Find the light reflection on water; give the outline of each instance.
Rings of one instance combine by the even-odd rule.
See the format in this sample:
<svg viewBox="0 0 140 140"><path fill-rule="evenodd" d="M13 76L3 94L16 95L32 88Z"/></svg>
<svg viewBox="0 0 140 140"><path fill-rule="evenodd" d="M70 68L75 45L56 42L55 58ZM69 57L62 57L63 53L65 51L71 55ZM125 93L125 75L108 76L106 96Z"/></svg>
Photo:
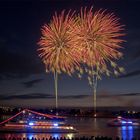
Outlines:
<svg viewBox="0 0 140 140"><path fill-rule="evenodd" d="M33 138L40 139L53 137L51 138L55 137L56 138L65 137L71 139L72 139L73 136L74 138L74 134L72 133L66 133L68 134L64 133L65 134L59 133L51 133L53 134L49 133L48 134L46 133L10 133L12 134L8 133L4 133L6 134L0 134L0 138L7 138L5 139L14 138L27 138L32 139Z"/></svg>
<svg viewBox="0 0 140 140"><path fill-rule="evenodd" d="M73 125L76 129L77 127L78 133L10 133L6 133L4 134L0 133L0 137L7 137L5 138L14 137L23 138L23 137L31 139L32 137L37 138L50 138L50 136L53 137L57 138L58 137L63 137L70 138L80 136L78 137L87 136L89 137L94 136L105 136L112 137L114 138L118 136L119 137L124 139L125 140L130 140L134 137L139 137L140 139L140 127L134 127L130 126L126 127L125 126L119 127L111 127L107 126L107 121L108 123L109 119L103 118L71 118L67 120L67 123Z"/></svg>
<svg viewBox="0 0 140 140"><path fill-rule="evenodd" d="M131 140L133 137L133 126L127 126L129 127L123 126L122 125L121 130L123 139Z"/></svg>

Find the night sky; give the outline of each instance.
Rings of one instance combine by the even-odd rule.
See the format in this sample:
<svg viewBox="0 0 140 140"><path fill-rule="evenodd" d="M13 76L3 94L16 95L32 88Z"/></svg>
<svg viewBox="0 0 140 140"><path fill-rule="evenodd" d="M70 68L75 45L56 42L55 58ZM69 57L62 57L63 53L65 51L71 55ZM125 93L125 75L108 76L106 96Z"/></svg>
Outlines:
<svg viewBox="0 0 140 140"><path fill-rule="evenodd" d="M38 49L37 43L41 35L40 27L49 21L56 10L59 14L64 9L68 10L70 9L79 11L81 7L88 7L93 6L95 10L101 9L107 9L108 12L112 12L120 18L120 22L125 25L125 30L126 36L123 38L127 41L121 45L125 48L121 50L124 54L124 57L117 62L121 66L125 68L126 73L118 77L103 77L102 81L99 81L98 85L97 106L140 106L140 33L140 0L16 0L1 0L0 3L0 105L15 106L26 106L31 107L38 106L40 107L55 106L54 85L53 74L46 74L44 65L38 55L36 50ZM76 107L83 106L93 106L92 91L88 83L86 75L81 80L77 78L76 73L72 77L62 74L59 77L58 89L59 99L59 106L72 106Z"/></svg>

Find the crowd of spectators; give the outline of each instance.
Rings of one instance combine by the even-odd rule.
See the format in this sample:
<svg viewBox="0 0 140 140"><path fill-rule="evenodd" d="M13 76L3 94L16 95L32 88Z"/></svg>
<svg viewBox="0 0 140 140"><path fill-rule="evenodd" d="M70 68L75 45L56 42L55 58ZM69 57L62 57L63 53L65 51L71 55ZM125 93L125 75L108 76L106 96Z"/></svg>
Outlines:
<svg viewBox="0 0 140 140"><path fill-rule="evenodd" d="M22 138L18 137L18 138L13 137L5 138L0 138L0 140L127 140L119 137L113 138L106 136L96 136L86 137L84 136L82 137L69 138L63 137L59 137L61 138L57 137L43 138L38 138L34 137L30 138L26 137L28 138ZM130 138L132 139L128 139L131 140L140 140L140 138Z"/></svg>

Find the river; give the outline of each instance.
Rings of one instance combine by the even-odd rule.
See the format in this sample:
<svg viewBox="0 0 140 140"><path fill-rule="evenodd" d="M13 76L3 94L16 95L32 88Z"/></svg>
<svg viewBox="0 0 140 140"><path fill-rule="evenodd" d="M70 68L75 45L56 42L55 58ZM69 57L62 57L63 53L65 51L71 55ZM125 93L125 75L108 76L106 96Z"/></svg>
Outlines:
<svg viewBox="0 0 140 140"><path fill-rule="evenodd" d="M125 140L130 140L134 137L140 138L140 127L129 126L127 127L124 126L120 127L111 127L107 125L107 122L110 120L107 118L69 118L67 121L67 123L73 125L78 131L78 133L59 133L38 133L0 133L0 137L2 138L17 137L27 137L31 139L32 137L41 138L49 138L50 136L55 137L64 137L64 136L68 138L77 137L77 136L80 137L85 136L89 137L94 136L106 136L114 138L117 136L124 139Z"/></svg>

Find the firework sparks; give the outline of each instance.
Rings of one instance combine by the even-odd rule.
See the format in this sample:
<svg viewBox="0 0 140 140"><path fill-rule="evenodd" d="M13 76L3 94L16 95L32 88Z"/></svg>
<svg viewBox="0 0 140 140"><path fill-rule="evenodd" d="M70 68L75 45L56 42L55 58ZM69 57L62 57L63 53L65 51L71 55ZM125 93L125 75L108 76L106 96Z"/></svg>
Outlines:
<svg viewBox="0 0 140 140"><path fill-rule="evenodd" d="M54 71L58 73L65 72L63 73L72 74L77 66L78 67L79 67L80 55L81 57L80 53L79 48L77 44L76 37L73 32L75 31L73 29L75 25L75 22L73 18L74 13L68 12L68 14L66 16L64 10L60 15L55 14L50 24L48 25L44 25L42 28L42 36L38 44L40 45L39 51L39 55L42 59L45 64L46 68L46 71L50 72L54 72Z"/></svg>
<svg viewBox="0 0 140 140"><path fill-rule="evenodd" d="M116 59L119 59L122 55L122 53L117 50L121 48L121 46L120 46L123 41L123 40L119 38L125 35L122 33L123 27L124 26L120 25L119 20L113 13L106 13L106 11L100 10L94 13L93 14L92 7L89 11L85 8L86 9L81 9L81 13L80 13L78 18L77 32L76 32L78 35L78 42L79 46L82 46L83 62L87 64L88 66L92 67L97 65L97 61L99 65L99 66L103 66L106 67L106 61L112 61Z"/></svg>
<svg viewBox="0 0 140 140"><path fill-rule="evenodd" d="M73 17L74 15L74 11L73 13L69 11L67 15L66 13L66 16L64 11L59 15L58 16L56 12L54 16L53 17L51 23L48 25L44 25L42 28L42 36L40 39L39 43L38 43L40 47L38 50L39 51L39 55L42 59L46 67L46 72L53 72L54 74L55 91L56 103L56 108L58 108L58 74L62 72L66 73L70 75L75 71L75 70L80 69L80 64L79 64L81 60L81 55L79 46L77 44L77 38L75 34L73 33L76 31L72 30L76 27L75 26L76 23Z"/></svg>
<svg viewBox="0 0 140 140"><path fill-rule="evenodd" d="M123 72L125 70L121 67L118 67L114 60L116 60L122 57L122 53L118 50L121 48L121 43L125 40L123 40L119 38L125 35L122 33L123 29L123 25L119 24L119 19L112 13L106 13L106 10L100 10L94 13L92 6L89 11L87 8L81 9L81 11L78 17L77 18L77 26L76 31L77 37L77 41L82 51L82 62L87 65L85 69L85 70L88 74L88 79L89 83L93 89L94 95L93 101L94 103L94 114L96 117L96 100L97 84L97 80L101 78L101 74L105 73L108 77L109 76L111 72L110 73L109 67L113 68L114 74L118 76L119 72ZM108 63L110 64L108 67Z"/></svg>
<svg viewBox="0 0 140 140"><path fill-rule="evenodd" d="M69 12L66 16L64 11L59 15L55 14L50 24L42 26L42 36L38 44L39 44L40 48L38 49L39 55L42 59L45 64L47 72L54 72L55 83L56 95L57 97L57 74L62 72L66 73L70 75L76 70L80 72L78 76L80 79L84 69L80 66L80 62L86 64L85 70L89 75L88 79L90 84L93 88L94 92L94 105L96 108L96 96L97 80L101 78L101 74L105 73L108 77L110 73L109 67L112 67L115 75L118 75L118 71L123 73L124 69L122 67L118 67L114 61L122 57L122 53L118 50L121 48L121 44L124 40L120 39L120 37L124 36L123 32L123 25L119 24L119 19L112 13L106 13L106 11L100 10L94 13L92 11L93 9L88 10L85 8L81 10L79 15L74 18L74 13ZM108 67L108 62L111 65Z"/></svg>

